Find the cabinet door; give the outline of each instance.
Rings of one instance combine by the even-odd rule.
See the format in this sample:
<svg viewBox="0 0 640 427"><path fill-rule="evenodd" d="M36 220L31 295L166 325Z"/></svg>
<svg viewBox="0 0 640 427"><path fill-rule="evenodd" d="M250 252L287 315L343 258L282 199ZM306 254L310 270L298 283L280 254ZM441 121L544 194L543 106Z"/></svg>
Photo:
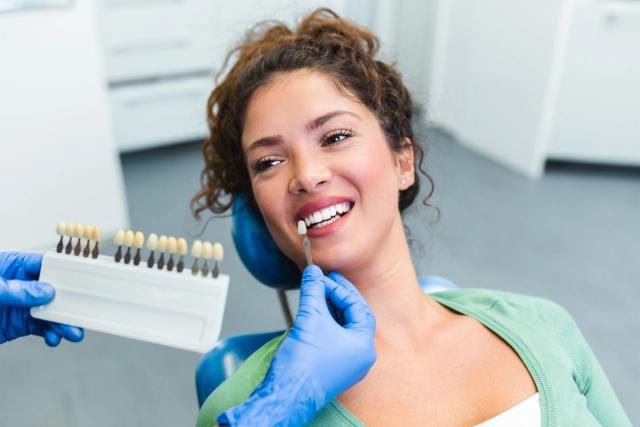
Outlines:
<svg viewBox="0 0 640 427"><path fill-rule="evenodd" d="M575 2L567 37L563 61L559 74L550 134L548 157L560 159L640 165L640 125L637 120L640 109L640 1L589 1L585 2Z"/></svg>

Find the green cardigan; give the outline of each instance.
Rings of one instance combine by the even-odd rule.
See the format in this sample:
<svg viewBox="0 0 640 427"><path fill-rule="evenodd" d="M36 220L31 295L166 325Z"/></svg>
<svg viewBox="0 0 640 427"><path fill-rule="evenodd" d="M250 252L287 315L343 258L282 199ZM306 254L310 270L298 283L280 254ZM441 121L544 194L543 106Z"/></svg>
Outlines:
<svg viewBox="0 0 640 427"><path fill-rule="evenodd" d="M431 297L438 302L456 311L475 318L506 341L520 356L535 381L540 396L542 427L585 427L602 425L608 427L631 427L631 423L624 411L601 366L569 313L559 305L547 299L488 289L461 289L431 293ZM202 407L197 423L198 427L215 427L217 416L226 409L241 404L262 381L279 346L285 338L286 333L267 343L248 358L242 366L210 395ZM365 426L335 399L318 412L310 426Z"/></svg>

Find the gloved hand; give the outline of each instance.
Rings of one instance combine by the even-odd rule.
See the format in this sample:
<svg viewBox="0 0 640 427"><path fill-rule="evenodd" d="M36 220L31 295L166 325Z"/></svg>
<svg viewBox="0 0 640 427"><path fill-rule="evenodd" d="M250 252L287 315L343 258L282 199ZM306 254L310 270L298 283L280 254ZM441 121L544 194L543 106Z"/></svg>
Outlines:
<svg viewBox="0 0 640 427"><path fill-rule="evenodd" d="M63 337L75 343L83 339L84 334L83 330L79 328L32 318L30 312L30 307L47 304L53 300L56 291L50 284L38 281L42 260L42 254L13 252L0 252L0 344L24 336L32 334L43 336L48 346L57 346Z"/></svg>
<svg viewBox="0 0 640 427"><path fill-rule="evenodd" d="M326 277L318 266L312 265L305 268L302 278L299 310L292 328L278 350L262 384L257 387L246 402L221 414L217 419L219 425L244 426L301 426L311 421L321 408L364 377L375 361L374 335L376 324L374 314L355 287L339 273L333 272ZM330 310L335 313L335 320Z"/></svg>

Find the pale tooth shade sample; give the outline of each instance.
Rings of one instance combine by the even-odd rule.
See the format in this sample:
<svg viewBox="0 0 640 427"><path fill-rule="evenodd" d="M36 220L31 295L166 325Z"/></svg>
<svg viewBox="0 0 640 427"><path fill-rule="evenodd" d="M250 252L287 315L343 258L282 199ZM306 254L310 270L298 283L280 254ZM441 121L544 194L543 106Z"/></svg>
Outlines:
<svg viewBox="0 0 640 427"><path fill-rule="evenodd" d="M167 238L165 235L161 235L158 240L157 245L157 249L162 252L165 252L167 248Z"/></svg>
<svg viewBox="0 0 640 427"><path fill-rule="evenodd" d="M224 253L223 252L223 248L222 244L218 243L215 243L212 248L213 252L212 256L215 261L222 261Z"/></svg>
<svg viewBox="0 0 640 427"><path fill-rule="evenodd" d="M169 237L167 243L167 251L172 254L177 252L177 241L175 237Z"/></svg>
<svg viewBox="0 0 640 427"><path fill-rule="evenodd" d="M207 241L206 243L205 241L202 247L202 257L206 260L208 260L212 258L213 252L213 248L211 243Z"/></svg>
<svg viewBox="0 0 640 427"><path fill-rule="evenodd" d="M97 241L99 241L101 238L101 228L98 226L94 226L92 232L92 240Z"/></svg>
<svg viewBox="0 0 640 427"><path fill-rule="evenodd" d="M306 234L307 230L307 229L306 225L304 221L300 220L297 225L298 225L298 234L302 235Z"/></svg>
<svg viewBox="0 0 640 427"><path fill-rule="evenodd" d="M114 239L114 243L119 246L121 246L124 242L125 238L125 234L124 230L120 229L118 229L115 234Z"/></svg>
<svg viewBox="0 0 640 427"><path fill-rule="evenodd" d="M66 226L65 231L66 235L71 236L73 236L75 232L75 224L73 223L68 223Z"/></svg>
<svg viewBox="0 0 640 427"><path fill-rule="evenodd" d="M75 224L74 231L73 230L74 237L81 238L82 238L84 230L84 228L82 224Z"/></svg>
<svg viewBox="0 0 640 427"><path fill-rule="evenodd" d="M61 236L65 234L66 230L66 226L65 222L61 221L59 221L56 226L56 234L60 235Z"/></svg>
<svg viewBox="0 0 640 427"><path fill-rule="evenodd" d="M144 234L141 232L139 231L135 233L133 245L138 249L142 248L144 244Z"/></svg>
<svg viewBox="0 0 640 427"><path fill-rule="evenodd" d="M93 226L89 225L84 225L83 230L83 237L88 240L92 238L93 230Z"/></svg>
<svg viewBox="0 0 640 427"><path fill-rule="evenodd" d="M124 239L124 244L129 247L133 245L135 236L132 230L127 230L129 231L126 231Z"/></svg>
<svg viewBox="0 0 640 427"><path fill-rule="evenodd" d="M182 256L186 255L187 251L187 243L185 239L183 238L179 238L177 241L177 250L178 254L182 255Z"/></svg>
<svg viewBox="0 0 640 427"><path fill-rule="evenodd" d="M201 256L202 252L202 242L199 240L195 240L192 246L191 253L192 257L198 258Z"/></svg>
<svg viewBox="0 0 640 427"><path fill-rule="evenodd" d="M157 234L153 233L151 233L148 238L147 241L147 248L150 250L156 250L158 241L158 237Z"/></svg>

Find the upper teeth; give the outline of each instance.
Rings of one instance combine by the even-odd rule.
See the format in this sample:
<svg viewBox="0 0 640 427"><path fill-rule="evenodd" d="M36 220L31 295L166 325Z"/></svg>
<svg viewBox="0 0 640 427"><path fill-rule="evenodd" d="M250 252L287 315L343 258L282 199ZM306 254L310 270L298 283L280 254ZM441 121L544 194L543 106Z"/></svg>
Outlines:
<svg viewBox="0 0 640 427"><path fill-rule="evenodd" d="M304 220L307 226L308 227L315 224L328 220L336 215L337 213L342 214L348 212L350 209L350 203L344 202L345 203L340 203L324 208L313 213L304 218Z"/></svg>

